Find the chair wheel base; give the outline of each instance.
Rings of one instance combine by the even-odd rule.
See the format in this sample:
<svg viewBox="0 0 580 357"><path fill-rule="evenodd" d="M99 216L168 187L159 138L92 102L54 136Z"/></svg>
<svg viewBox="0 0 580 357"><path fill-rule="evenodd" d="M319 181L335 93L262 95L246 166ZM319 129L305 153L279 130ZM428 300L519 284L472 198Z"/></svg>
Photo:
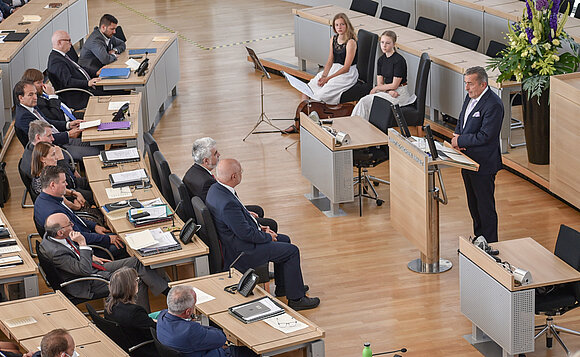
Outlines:
<svg viewBox="0 0 580 357"><path fill-rule="evenodd" d="M373 185L376 187L378 187L380 183L375 181L373 181Z"/></svg>
<svg viewBox="0 0 580 357"><path fill-rule="evenodd" d="M553 344L553 338L546 338L546 347L548 348L552 348Z"/></svg>
<svg viewBox="0 0 580 357"><path fill-rule="evenodd" d="M377 199L376 202L377 206L383 206L381 205L385 202L383 200L379 199Z"/></svg>

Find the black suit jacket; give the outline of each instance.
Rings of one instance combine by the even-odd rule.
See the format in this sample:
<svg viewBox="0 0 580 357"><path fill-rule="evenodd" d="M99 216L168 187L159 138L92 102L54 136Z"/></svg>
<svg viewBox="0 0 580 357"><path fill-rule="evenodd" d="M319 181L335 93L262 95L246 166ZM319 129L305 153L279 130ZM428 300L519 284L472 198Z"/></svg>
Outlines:
<svg viewBox="0 0 580 357"><path fill-rule="evenodd" d="M191 197L199 196L205 203L209 188L216 182L215 178L203 167L195 163L186 173L184 177L183 176L183 181Z"/></svg>
<svg viewBox="0 0 580 357"><path fill-rule="evenodd" d="M35 115L21 105L17 103L15 111L15 126L24 131L28 135L29 128L29 124L33 121L38 119ZM53 134L54 138L54 144L59 145L69 144L69 139L68 134L66 130L66 122L64 121L52 120L46 117L44 118L57 129L60 133Z"/></svg>
<svg viewBox="0 0 580 357"><path fill-rule="evenodd" d="M37 105L38 109L45 118L57 121L61 121L66 123L66 117L64 113L60 107L62 101L58 98L52 98L48 99L43 96L38 96Z"/></svg>
<svg viewBox="0 0 580 357"><path fill-rule="evenodd" d="M502 168L502 163L499 136L504 114L503 104L498 96L489 88L476 105L471 112L463 129L463 126L465 113L470 100L467 94L463 106L456 128L455 133L460 135L458 139L458 146L467 149L463 152L475 161L480 164L479 170L471 173L482 175L494 174Z"/></svg>
<svg viewBox="0 0 580 357"><path fill-rule="evenodd" d="M84 74L73 64L68 61L63 55L53 49L49 55L48 64L48 72L50 80L56 90L59 90L69 88L79 88L91 91L94 90L88 86L88 81ZM86 108L89 96L88 94L78 91L68 91L60 94L61 99L70 107L76 109Z"/></svg>
<svg viewBox="0 0 580 357"><path fill-rule="evenodd" d="M140 305L129 303L117 303L112 308L110 314L105 310L104 314L105 318L118 323L123 329L129 345L134 346L140 343L151 340L150 327L156 328L156 324L149 316L145 309ZM150 344L143 347L139 348L138 352L139 356L148 357L158 357L159 355L156 351L154 344Z"/></svg>

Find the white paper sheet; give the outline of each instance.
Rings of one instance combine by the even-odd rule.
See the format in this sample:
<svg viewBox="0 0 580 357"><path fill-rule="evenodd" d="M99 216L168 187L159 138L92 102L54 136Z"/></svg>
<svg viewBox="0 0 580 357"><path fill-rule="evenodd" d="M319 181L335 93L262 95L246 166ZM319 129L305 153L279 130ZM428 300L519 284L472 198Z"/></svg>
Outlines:
<svg viewBox="0 0 580 357"><path fill-rule="evenodd" d="M216 298L206 293L199 289L194 287L195 288L193 288L196 294L196 305L198 305L215 299Z"/></svg>
<svg viewBox="0 0 580 357"><path fill-rule="evenodd" d="M123 187L121 188L106 188L106 193L108 198L111 199L115 199L128 197L132 197L132 193L130 188L128 187Z"/></svg>
<svg viewBox="0 0 580 357"><path fill-rule="evenodd" d="M313 99L318 100L314 95L313 91L312 90L308 85L308 84L303 82L297 78L283 71L280 72L284 75L287 80L291 85L293 87L302 93Z"/></svg>
<svg viewBox="0 0 580 357"><path fill-rule="evenodd" d="M133 71L137 70L140 64L140 62L139 62L133 58L131 58L124 63Z"/></svg>
<svg viewBox="0 0 580 357"><path fill-rule="evenodd" d="M167 42L169 39L169 37L161 36L156 36L151 40L154 42Z"/></svg>
<svg viewBox="0 0 580 357"><path fill-rule="evenodd" d="M141 204L145 207L147 207L159 205L163 204L163 202L161 198L157 197L157 198L150 200L141 202Z"/></svg>
<svg viewBox="0 0 580 357"><path fill-rule="evenodd" d="M308 325L302 322L297 320L293 317L286 313L280 315L268 318L263 320L267 323L272 327L282 332L288 334L300 330L304 329L308 327Z"/></svg>
<svg viewBox="0 0 580 357"><path fill-rule="evenodd" d="M101 124L101 120L100 119L96 119L98 120L87 121L80 123L79 128L79 129L83 130L89 128L98 126Z"/></svg>
<svg viewBox="0 0 580 357"><path fill-rule="evenodd" d="M37 323L37 320L33 319L35 318L31 316L25 316L23 317L15 318L8 320L4 321L5 325L9 328L13 328L27 325Z"/></svg>
<svg viewBox="0 0 580 357"><path fill-rule="evenodd" d="M111 174L112 179L113 183L120 183L138 181L142 180L143 178L147 178L147 175L144 169L137 169L135 170L134 170L118 173Z"/></svg>
<svg viewBox="0 0 580 357"><path fill-rule="evenodd" d="M21 251L21 250L20 246L16 245L14 245L10 246L0 247L0 255L4 254L13 253Z"/></svg>
<svg viewBox="0 0 580 357"><path fill-rule="evenodd" d="M124 237L127 243L133 250L135 250L148 247L153 246L157 243L154 238L150 230L144 230L144 231L128 234Z"/></svg>
<svg viewBox="0 0 580 357"><path fill-rule="evenodd" d="M128 101L112 101L108 103L108 110L112 111L113 110L115 111L120 109L125 103L131 103Z"/></svg>
<svg viewBox="0 0 580 357"><path fill-rule="evenodd" d="M139 153L137 148L128 148L126 149L121 149L105 151L105 155L107 160L110 161L127 160L138 159L139 157Z"/></svg>
<svg viewBox="0 0 580 357"><path fill-rule="evenodd" d="M37 15L23 15L23 19L22 22L37 22L41 21L41 16Z"/></svg>

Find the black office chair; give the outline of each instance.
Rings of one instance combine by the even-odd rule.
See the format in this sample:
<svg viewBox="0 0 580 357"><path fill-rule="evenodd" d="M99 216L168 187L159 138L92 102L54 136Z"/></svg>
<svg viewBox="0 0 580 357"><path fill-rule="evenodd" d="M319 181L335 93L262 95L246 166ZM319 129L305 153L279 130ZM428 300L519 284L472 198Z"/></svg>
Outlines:
<svg viewBox="0 0 580 357"><path fill-rule="evenodd" d="M564 349L568 356L570 352L558 334L562 332L580 336L580 332L568 329L553 323L553 316L563 315L565 313L580 306L580 282L569 283L557 285L549 288L547 293L540 293L537 289L535 299L535 314L546 316L546 324L535 327L540 330L535 336L535 339L546 333L546 346L551 349L553 338L555 338ZM557 239L554 254L575 269L580 271L580 232L577 231L565 225L561 225Z"/></svg>
<svg viewBox="0 0 580 357"><path fill-rule="evenodd" d="M378 35L362 29L358 30L357 51L357 68L359 75L357 83L341 94L340 103L344 103L359 100L370 92L373 87L374 81L375 58L376 56L378 41Z"/></svg>
<svg viewBox="0 0 580 357"><path fill-rule="evenodd" d="M426 103L427 87L431 61L429 55L426 53L422 53L419 63L415 84L415 90L414 92L417 98L414 103L401 107L402 112L409 126L416 126L420 128L423 126L425 115L425 107Z"/></svg>
<svg viewBox="0 0 580 357"><path fill-rule="evenodd" d="M459 28L456 28L453 33L451 40L451 42L472 50L476 52L479 45L480 40L480 36L471 33L463 30Z"/></svg>
<svg viewBox="0 0 580 357"><path fill-rule="evenodd" d="M370 0L353 0L351 4L350 9L351 10L366 14L374 17L376 14L378 7L378 3L374 1Z"/></svg>
<svg viewBox="0 0 580 357"><path fill-rule="evenodd" d="M500 42L492 40L489 41L488 47L485 54L489 57L496 58L501 57L501 56L500 52L507 48L508 47L504 44Z"/></svg>
<svg viewBox="0 0 580 357"><path fill-rule="evenodd" d="M159 151L158 145L151 134L149 132L145 132L143 135L145 151L147 155L149 164L149 171L152 179L156 186L160 188L160 183L159 174L153 156L155 152ZM145 153L142 158L145 159Z"/></svg>
<svg viewBox="0 0 580 357"><path fill-rule="evenodd" d="M157 339L156 331L157 330L151 327L150 330L154 343L155 346L159 355L166 357L183 357L183 354L180 352L164 345Z"/></svg>
<svg viewBox="0 0 580 357"><path fill-rule="evenodd" d="M32 184L32 178L21 168L22 158L18 161L18 169L20 177L25 187L24 192L22 197L21 206L23 208L34 208L34 202L37 196L31 188ZM33 204L26 204L26 198L29 193Z"/></svg>
<svg viewBox="0 0 580 357"><path fill-rule="evenodd" d="M559 11L561 13L566 13L566 11L568 15L570 15L573 9L575 0L562 0L560 4Z"/></svg>
<svg viewBox="0 0 580 357"><path fill-rule="evenodd" d="M119 25L118 25L115 30L115 32L114 36L121 40L125 42L127 41L127 39L121 26Z"/></svg>
<svg viewBox="0 0 580 357"><path fill-rule="evenodd" d="M173 173L169 175L169 180L173 197L177 207L176 210L176 214L180 217L182 221L186 222L191 218L195 219L195 214L192 207L191 203L191 199L188 191L181 179L177 175Z"/></svg>
<svg viewBox="0 0 580 357"><path fill-rule="evenodd" d="M383 6L379 17L384 20L398 24L407 27L409 23L410 19L410 13L400 10L392 8L385 6Z"/></svg>
<svg viewBox="0 0 580 357"><path fill-rule="evenodd" d="M442 23L438 21L423 17L419 17L415 29L417 30L437 37L439 38L443 38L446 28L446 24Z"/></svg>
<svg viewBox="0 0 580 357"><path fill-rule="evenodd" d="M86 302L85 306L94 324L106 335L114 342L132 357L160 357L160 355L155 347L153 339L147 340L134 345L131 344L131 336L125 333L125 329L118 323L104 318L100 316L93 306Z"/></svg>
<svg viewBox="0 0 580 357"><path fill-rule="evenodd" d="M175 204L174 200L173 195L169 181L169 175L172 174L168 163L161 152L157 150L153 155L156 167L159 174L160 182L161 185L158 187L162 194L165 199L174 210L175 208Z"/></svg>
<svg viewBox="0 0 580 357"><path fill-rule="evenodd" d="M75 297L67 293L63 288L69 285L82 281L90 280L103 282L109 284L108 280L98 275L93 275L67 280L63 279L51 261L43 254L41 249L39 249L40 245L40 241L36 241L36 249L38 260L38 267L48 287L52 288L55 291L59 290L75 305L77 305L89 301L103 299L108 296L108 292L93 296L93 299L88 299Z"/></svg>
<svg viewBox="0 0 580 357"><path fill-rule="evenodd" d="M362 197L369 198L375 200L377 206L381 206L384 201L380 199L373 185L384 184L391 184L387 181L368 174L368 168L375 167L388 160L389 156L388 145L383 145L378 147L370 147L353 151L353 165L357 168L358 174L355 182L358 186L358 192L355 197L359 197L359 215L362 216ZM396 126L391 109L391 103L382 97L374 96L369 118L369 122L387 135L387 128Z"/></svg>
<svg viewBox="0 0 580 357"><path fill-rule="evenodd" d="M28 134L23 130L16 126L14 126L14 130L17 137L19 141L25 149L28 142Z"/></svg>

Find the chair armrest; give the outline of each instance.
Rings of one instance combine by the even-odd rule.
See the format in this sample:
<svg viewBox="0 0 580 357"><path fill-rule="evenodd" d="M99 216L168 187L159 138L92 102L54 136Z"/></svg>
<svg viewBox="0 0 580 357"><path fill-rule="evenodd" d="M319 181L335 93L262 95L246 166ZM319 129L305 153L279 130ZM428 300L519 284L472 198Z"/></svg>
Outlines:
<svg viewBox="0 0 580 357"><path fill-rule="evenodd" d="M77 278L61 283L60 286L61 288L78 282L87 281L98 281L103 282L107 284L109 284L108 280L100 276L96 275L89 275L91 276Z"/></svg>
<svg viewBox="0 0 580 357"><path fill-rule="evenodd" d="M130 347L129 346L128 352L131 353L140 348L149 344L154 343L154 341L153 340L149 340L140 343L134 346Z"/></svg>
<svg viewBox="0 0 580 357"><path fill-rule="evenodd" d="M108 256L111 261L115 260L111 252L107 249L100 246L94 245L89 245L93 250L96 249L105 252Z"/></svg>
<svg viewBox="0 0 580 357"><path fill-rule="evenodd" d="M83 92L89 95L89 96L93 96L95 95L91 92L87 90L80 88L66 88L59 90L55 91L55 94L59 94L65 92L74 91Z"/></svg>

